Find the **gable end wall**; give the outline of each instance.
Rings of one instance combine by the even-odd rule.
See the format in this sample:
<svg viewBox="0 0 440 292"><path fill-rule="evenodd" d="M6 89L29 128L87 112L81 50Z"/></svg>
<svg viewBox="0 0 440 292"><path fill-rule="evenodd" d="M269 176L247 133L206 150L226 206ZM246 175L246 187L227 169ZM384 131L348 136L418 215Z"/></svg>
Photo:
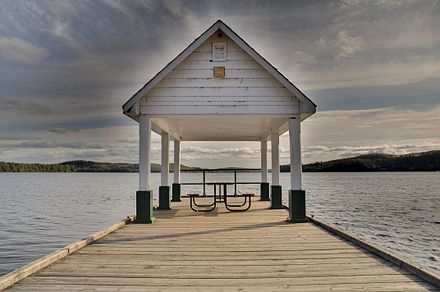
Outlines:
<svg viewBox="0 0 440 292"><path fill-rule="evenodd" d="M299 102L289 91L243 50L224 34L220 37L214 34L155 86L141 101L141 113L150 115L215 114L286 115L299 115ZM212 45L214 41L227 42L227 61L217 62L212 62ZM225 67L225 79L214 79L213 74L213 66Z"/></svg>

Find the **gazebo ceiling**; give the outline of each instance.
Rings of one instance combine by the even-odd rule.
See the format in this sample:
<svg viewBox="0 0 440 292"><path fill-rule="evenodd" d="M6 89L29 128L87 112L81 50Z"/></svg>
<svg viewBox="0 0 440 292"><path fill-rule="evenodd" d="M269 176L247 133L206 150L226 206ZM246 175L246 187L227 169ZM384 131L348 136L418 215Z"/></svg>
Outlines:
<svg viewBox="0 0 440 292"><path fill-rule="evenodd" d="M152 130L159 134L163 131L168 132L174 140L189 141L259 141L266 140L271 133L274 132L281 134L287 131L289 118L285 117L255 116L202 116L182 117L152 118Z"/></svg>

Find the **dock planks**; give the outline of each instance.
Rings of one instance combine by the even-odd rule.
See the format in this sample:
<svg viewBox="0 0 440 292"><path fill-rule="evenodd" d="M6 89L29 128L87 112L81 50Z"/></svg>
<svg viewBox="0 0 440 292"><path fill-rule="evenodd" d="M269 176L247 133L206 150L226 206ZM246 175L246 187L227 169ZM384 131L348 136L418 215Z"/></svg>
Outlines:
<svg viewBox="0 0 440 292"><path fill-rule="evenodd" d="M184 199L181 203L173 203L171 211L155 211L157 221L152 225L130 224L104 237L10 287L7 291L229 291L233 290L248 291L357 291L439 291L422 279L311 223L291 224L285 222L286 210L269 210L267 202L255 202L248 212L227 212L222 205L210 213L194 213L189 209L188 201Z"/></svg>

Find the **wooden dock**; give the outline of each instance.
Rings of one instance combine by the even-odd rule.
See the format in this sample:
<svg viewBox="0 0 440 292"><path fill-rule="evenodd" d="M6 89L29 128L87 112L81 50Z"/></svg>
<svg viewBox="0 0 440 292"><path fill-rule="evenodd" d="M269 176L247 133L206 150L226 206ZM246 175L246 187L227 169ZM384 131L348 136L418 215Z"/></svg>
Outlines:
<svg viewBox="0 0 440 292"><path fill-rule="evenodd" d="M222 205L211 213L195 213L189 210L187 198L180 203L173 203L171 211L155 211L157 221L153 224L129 224L11 286L7 291L228 291L357 291L438 291L435 287L417 276L311 223L291 224L285 222L286 210L269 210L267 202L255 202L248 212L227 212Z"/></svg>

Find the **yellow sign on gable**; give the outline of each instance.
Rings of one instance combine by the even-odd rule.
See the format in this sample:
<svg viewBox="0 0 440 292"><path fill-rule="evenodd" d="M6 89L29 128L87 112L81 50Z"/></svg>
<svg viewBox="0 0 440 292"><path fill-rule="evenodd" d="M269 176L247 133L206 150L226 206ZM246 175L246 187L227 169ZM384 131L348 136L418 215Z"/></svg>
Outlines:
<svg viewBox="0 0 440 292"><path fill-rule="evenodd" d="M225 77L225 67L215 67L214 66L213 71L214 78L219 79L224 79Z"/></svg>

